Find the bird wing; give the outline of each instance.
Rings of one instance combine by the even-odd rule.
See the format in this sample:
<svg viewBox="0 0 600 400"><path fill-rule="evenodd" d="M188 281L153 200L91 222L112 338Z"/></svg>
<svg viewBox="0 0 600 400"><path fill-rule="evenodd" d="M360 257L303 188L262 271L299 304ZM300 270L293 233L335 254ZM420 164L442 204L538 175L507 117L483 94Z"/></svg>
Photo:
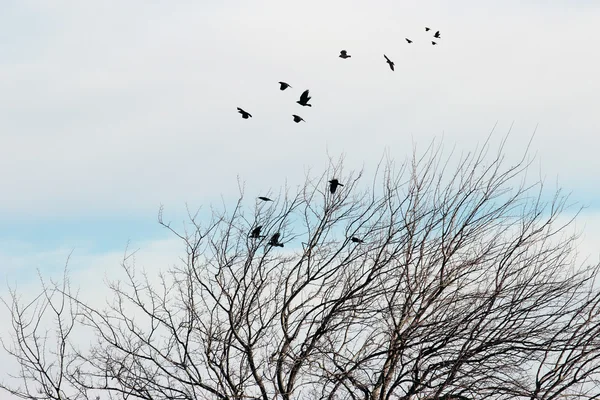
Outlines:
<svg viewBox="0 0 600 400"><path fill-rule="evenodd" d="M384 56L386 60L388 63L392 61L384 54Z"/></svg>
<svg viewBox="0 0 600 400"><path fill-rule="evenodd" d="M277 233L273 235L271 240L274 242L278 242L279 241L280 233Z"/></svg>
<svg viewBox="0 0 600 400"><path fill-rule="evenodd" d="M239 107L237 107L238 112L241 113L245 113L245 111Z"/></svg>
<svg viewBox="0 0 600 400"><path fill-rule="evenodd" d="M347 56L347 51L345 50L341 50L340 54L345 56L346 54Z"/></svg>
<svg viewBox="0 0 600 400"><path fill-rule="evenodd" d="M305 90L302 94L300 98L300 101L304 102L308 102L306 101L310 100L309 94L309 90Z"/></svg>

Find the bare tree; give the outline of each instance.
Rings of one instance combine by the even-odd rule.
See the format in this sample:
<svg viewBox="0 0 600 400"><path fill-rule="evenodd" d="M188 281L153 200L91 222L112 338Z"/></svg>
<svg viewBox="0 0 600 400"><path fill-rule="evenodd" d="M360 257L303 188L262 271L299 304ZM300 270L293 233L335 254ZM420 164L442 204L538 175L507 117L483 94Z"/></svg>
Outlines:
<svg viewBox="0 0 600 400"><path fill-rule="evenodd" d="M397 168L390 162L381 164L370 188L362 185L362 174L344 174L341 161L317 179L309 177L294 195L288 191L273 203L256 202L249 212L243 189L233 209L213 212L210 222L190 212L188 224L180 231L165 221L161 208L158 221L181 240L187 255L160 277L147 276L126 255L122 265L128 280L111 283L112 300L105 309L97 309L58 285L44 289L44 295L55 290L77 310L75 322L94 333L96 343L86 350L65 346L71 353L54 355L69 362L61 370L73 393L83 399L92 390L103 390L109 398L170 399L346 399L359 400L422 399L600 399L600 292L596 284L599 266L579 266L575 262L577 236L568 232L569 223L560 223L568 199L558 191L548 198L541 182L527 184L525 155L517 165L507 167L503 155L504 142L491 158L488 142L476 152L442 161L440 147L430 147L422 158L415 158ZM15 295L10 306L18 344L11 352L21 363L25 381L40 382L30 371L43 376L55 366L42 362L30 363L28 355L43 350L21 308ZM54 382L43 398L63 399ZM334 177L345 185L331 194L327 182ZM284 247L269 246L269 238L277 232ZM34 400L28 389L11 388L11 392ZM68 329L58 331L62 341L68 343ZM260 224L262 235L249 235ZM456 168L449 167L452 160L459 161Z"/></svg>

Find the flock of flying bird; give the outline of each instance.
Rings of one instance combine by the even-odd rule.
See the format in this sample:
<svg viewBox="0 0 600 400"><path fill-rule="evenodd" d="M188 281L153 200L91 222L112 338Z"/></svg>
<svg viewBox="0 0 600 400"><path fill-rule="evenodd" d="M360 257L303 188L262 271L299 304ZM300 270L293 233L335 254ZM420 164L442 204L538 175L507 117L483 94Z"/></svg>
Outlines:
<svg viewBox="0 0 600 400"><path fill-rule="evenodd" d="M309 95L309 90L305 90L301 95L299 100L295 103L305 106L312 107L312 105L307 103L311 98ZM248 112L237 106L238 113L240 113L243 119L247 119L253 116ZM278 82L280 86L280 90L283 91L288 88L292 88L292 86L285 82L282 81ZM347 50L341 50L339 57L343 59L351 58L351 55L348 54ZM301 116L294 114L292 115L294 122L298 123L301 122L306 122ZM391 70L394 71L394 62L392 61L384 54L384 57ZM439 30L434 33L433 38L437 39L441 39L440 31ZM405 39L408 44L412 44L413 40L406 38ZM428 27L425 27L426 33L432 29ZM431 41L432 45L437 45L437 41Z"/></svg>
<svg viewBox="0 0 600 400"><path fill-rule="evenodd" d="M267 244L274 247L284 247L284 244L279 241L281 236L282 235L278 232L273 234ZM250 238L255 239L265 238L267 236L261 235L262 225L253 228L249 236ZM339 186L345 186L339 182L338 179L335 178L328 181L331 194L334 194ZM350 240L355 243L363 243L363 240L353 236ZM274 201L267 197L263 196L259 196L258 199L267 202Z"/></svg>
<svg viewBox="0 0 600 400"><path fill-rule="evenodd" d="M311 99L309 94L309 90L305 90L301 95L299 100L295 103L305 106L312 107L312 105L308 103ZM280 242L281 234L278 232L271 236L268 245L275 247L284 247L284 244ZM261 235L262 225L253 228L248 237L255 239L265 238L267 236ZM344 186L335 178L328 181L331 194L334 194L339 186ZM240 113L243 119L247 119L253 116L248 112L237 106L238 113ZM291 87L292 89L292 86L286 82L280 81L279 83L281 92ZM351 58L351 55L348 54L347 50L341 50L339 57L343 59ZM384 57L391 70L394 71L394 63L384 53ZM297 123L303 121L305 122L303 118L293 113L293 120ZM258 199L265 202L270 202L274 200L264 196L259 196ZM363 240L353 236L350 240L355 243L363 243ZM441 39L440 32L438 29L433 36L436 39ZM410 38L404 38L408 44L414 43ZM425 27L425 31L427 32L431 30L429 27ZM437 41L431 41L432 45L437 45Z"/></svg>

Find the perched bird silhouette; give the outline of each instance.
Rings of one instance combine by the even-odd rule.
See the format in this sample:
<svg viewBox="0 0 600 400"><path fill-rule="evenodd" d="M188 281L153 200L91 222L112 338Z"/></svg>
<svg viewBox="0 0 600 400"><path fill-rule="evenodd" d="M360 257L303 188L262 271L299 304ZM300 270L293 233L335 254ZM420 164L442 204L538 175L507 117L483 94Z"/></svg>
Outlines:
<svg viewBox="0 0 600 400"><path fill-rule="evenodd" d="M310 104L308 104L308 102L311 98L309 95L309 90L305 90L302 94L299 101L297 101L297 103L303 106L307 106L312 107L312 105Z"/></svg>
<svg viewBox="0 0 600 400"><path fill-rule="evenodd" d="M394 62L392 62L384 53L384 56L392 71L394 71Z"/></svg>
<svg viewBox="0 0 600 400"><path fill-rule="evenodd" d="M302 121L305 122L301 117L297 115L293 115L293 118L294 122L298 123Z"/></svg>
<svg viewBox="0 0 600 400"><path fill-rule="evenodd" d="M273 201L273 200L267 197L261 196L259 196L258 199L259 199L266 202Z"/></svg>
<svg viewBox="0 0 600 400"><path fill-rule="evenodd" d="M251 231L250 238L258 238L265 237L260 235L262 227L263 226L258 226Z"/></svg>
<svg viewBox="0 0 600 400"><path fill-rule="evenodd" d="M293 88L288 83L280 81L281 82L277 82L280 84L280 90L282 91L288 88L288 87Z"/></svg>
<svg viewBox="0 0 600 400"><path fill-rule="evenodd" d="M351 55L348 55L346 50L341 50L340 53L339 57L344 59L351 58Z"/></svg>
<svg viewBox="0 0 600 400"><path fill-rule="evenodd" d="M364 241L356 237L352 237L351 240L352 242L357 243L364 243Z"/></svg>
<svg viewBox="0 0 600 400"><path fill-rule="evenodd" d="M437 42L433 41L432 42L431 41L432 45L437 45Z"/></svg>
<svg viewBox="0 0 600 400"><path fill-rule="evenodd" d="M283 244L279 242L280 234L281 233L275 233L271 238L268 244L272 246L279 247L284 247L284 245Z"/></svg>
<svg viewBox="0 0 600 400"><path fill-rule="evenodd" d="M251 114L243 110L242 108L238 107L237 108L238 112L241 114L243 119L247 119L252 116Z"/></svg>
<svg viewBox="0 0 600 400"><path fill-rule="evenodd" d="M330 185L329 184L330 190L330 191L332 194L335 193L336 190L338 186L344 186L343 184L339 183L340 182L336 179L333 179L329 181Z"/></svg>
<svg viewBox="0 0 600 400"><path fill-rule="evenodd" d="M425 31L430 31L430 28L429 27L425 27Z"/></svg>
<svg viewBox="0 0 600 400"><path fill-rule="evenodd" d="M441 38L439 29L434 35L434 38Z"/></svg>

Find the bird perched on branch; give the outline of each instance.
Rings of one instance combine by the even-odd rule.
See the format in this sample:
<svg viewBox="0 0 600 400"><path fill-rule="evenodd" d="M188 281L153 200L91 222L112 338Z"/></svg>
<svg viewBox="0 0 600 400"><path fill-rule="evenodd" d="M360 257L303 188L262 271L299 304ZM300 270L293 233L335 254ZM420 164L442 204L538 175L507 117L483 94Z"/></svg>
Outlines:
<svg viewBox="0 0 600 400"><path fill-rule="evenodd" d="M340 53L339 57L343 59L351 58L351 55L348 55L346 50L341 50Z"/></svg>
<svg viewBox="0 0 600 400"><path fill-rule="evenodd" d="M352 237L351 240L352 242L357 243L364 243L364 241L356 237Z"/></svg>
<svg viewBox="0 0 600 400"><path fill-rule="evenodd" d="M309 90L305 90L301 95L300 99L297 103L303 106L307 106L312 107L312 105L310 104L308 104L308 102L311 98L309 95Z"/></svg>
<svg viewBox="0 0 600 400"><path fill-rule="evenodd" d="M247 119L252 116L251 114L243 110L242 108L238 107L237 108L238 112L240 113L243 119Z"/></svg>
<svg viewBox="0 0 600 400"><path fill-rule="evenodd" d="M281 82L277 82L280 84L280 90L282 91L288 88L288 87L292 88L288 83L280 81Z"/></svg>
<svg viewBox="0 0 600 400"><path fill-rule="evenodd" d="M384 53L384 56L386 60L386 61L389 65L391 70L394 71L394 62L392 62Z"/></svg>
<svg viewBox="0 0 600 400"><path fill-rule="evenodd" d="M334 194L338 186L344 186L343 184L339 183L339 182L336 178L333 179L329 181L330 185L329 184L330 191L333 195Z"/></svg>
<svg viewBox="0 0 600 400"><path fill-rule="evenodd" d="M258 226L251 231L250 238L258 238L265 237L260 235L262 227L263 226Z"/></svg>
<svg viewBox="0 0 600 400"><path fill-rule="evenodd" d="M284 245L283 244L279 242L280 234L281 233L275 233L271 238L268 244L272 246L279 247L284 247Z"/></svg>
<svg viewBox="0 0 600 400"><path fill-rule="evenodd" d="M298 123L302 121L305 122L304 119L297 115L293 115L293 118L294 122Z"/></svg>

